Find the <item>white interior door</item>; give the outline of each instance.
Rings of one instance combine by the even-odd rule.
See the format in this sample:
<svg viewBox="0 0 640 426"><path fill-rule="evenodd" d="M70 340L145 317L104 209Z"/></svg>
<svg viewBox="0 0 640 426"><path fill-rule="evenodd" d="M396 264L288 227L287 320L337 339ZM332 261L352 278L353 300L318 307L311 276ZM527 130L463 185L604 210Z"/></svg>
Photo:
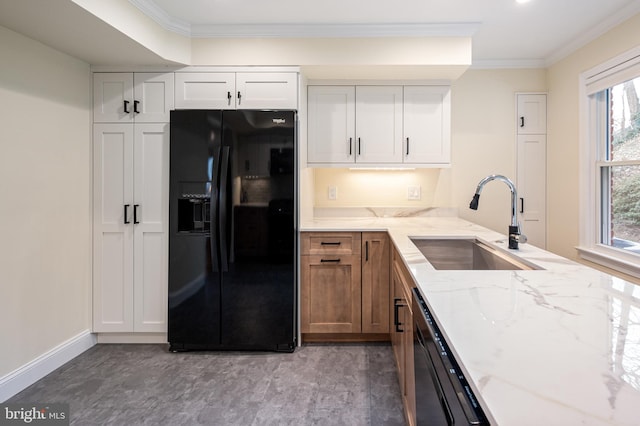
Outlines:
<svg viewBox="0 0 640 426"><path fill-rule="evenodd" d="M93 324L95 332L124 332L133 330L133 175L133 126L129 124L94 124L94 244L93 251L94 265L93 272L94 294Z"/></svg>

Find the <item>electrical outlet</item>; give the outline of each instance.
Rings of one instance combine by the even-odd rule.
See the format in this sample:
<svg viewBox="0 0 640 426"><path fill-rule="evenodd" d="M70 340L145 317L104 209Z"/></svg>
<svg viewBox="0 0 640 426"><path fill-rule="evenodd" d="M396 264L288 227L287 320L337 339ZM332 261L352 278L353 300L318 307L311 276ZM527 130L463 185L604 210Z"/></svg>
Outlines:
<svg viewBox="0 0 640 426"><path fill-rule="evenodd" d="M335 186L329 186L328 189L328 199L331 200L337 200L337 187Z"/></svg>
<svg viewBox="0 0 640 426"><path fill-rule="evenodd" d="M419 186L409 186L408 188L407 195L407 199L410 200L420 200L421 198L421 187Z"/></svg>

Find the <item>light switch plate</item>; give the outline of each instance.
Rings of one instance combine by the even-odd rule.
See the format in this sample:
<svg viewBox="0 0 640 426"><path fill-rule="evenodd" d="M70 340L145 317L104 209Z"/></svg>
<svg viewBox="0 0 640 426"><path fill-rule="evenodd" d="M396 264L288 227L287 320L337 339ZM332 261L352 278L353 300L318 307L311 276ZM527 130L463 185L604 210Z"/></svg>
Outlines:
<svg viewBox="0 0 640 426"><path fill-rule="evenodd" d="M408 188L407 195L407 199L410 200L420 200L421 198L421 187L419 186L409 186Z"/></svg>

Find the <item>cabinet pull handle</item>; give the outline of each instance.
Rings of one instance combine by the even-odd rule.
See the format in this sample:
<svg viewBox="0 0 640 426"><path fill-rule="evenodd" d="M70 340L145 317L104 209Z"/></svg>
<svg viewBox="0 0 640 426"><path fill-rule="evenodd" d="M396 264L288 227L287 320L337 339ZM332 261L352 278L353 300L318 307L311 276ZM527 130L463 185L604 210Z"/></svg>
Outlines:
<svg viewBox="0 0 640 426"><path fill-rule="evenodd" d="M361 154L361 140L362 139L358 138L358 156L362 155Z"/></svg>
<svg viewBox="0 0 640 426"><path fill-rule="evenodd" d="M403 332L405 331L399 327L403 324L399 322L399 313L398 311L401 306L404 306L399 303L403 300L400 298L394 298L394 323L396 332Z"/></svg>
<svg viewBox="0 0 640 426"><path fill-rule="evenodd" d="M228 91L227 96L228 101L228 105L230 105L232 97L232 95L230 91Z"/></svg>
<svg viewBox="0 0 640 426"><path fill-rule="evenodd" d="M327 245L333 246L337 246L341 245L341 242L337 241L339 242L321 242L320 244L324 246Z"/></svg>
<svg viewBox="0 0 640 426"><path fill-rule="evenodd" d="M524 213L524 200L521 196L520 200L521 204L520 213Z"/></svg>
<svg viewBox="0 0 640 426"><path fill-rule="evenodd" d="M525 126L525 119L523 115L521 118L520 116L520 126L521 128Z"/></svg>
<svg viewBox="0 0 640 426"><path fill-rule="evenodd" d="M237 94L238 101L238 105L242 104L241 103L241 93L239 90Z"/></svg>
<svg viewBox="0 0 640 426"><path fill-rule="evenodd" d="M349 138L349 156L353 155L352 154L352 138Z"/></svg>
<svg viewBox="0 0 640 426"><path fill-rule="evenodd" d="M128 114L131 112L128 109L129 101L125 100L124 101L124 112Z"/></svg>
<svg viewBox="0 0 640 426"><path fill-rule="evenodd" d="M321 259L320 262L323 263L339 263L341 261L338 257L338 259Z"/></svg>
<svg viewBox="0 0 640 426"><path fill-rule="evenodd" d="M368 261L369 259L369 241L366 241L365 244L365 261Z"/></svg>
<svg viewBox="0 0 640 426"><path fill-rule="evenodd" d="M134 224L139 224L140 222L138 220L138 210L139 204L135 204L134 207Z"/></svg>
<svg viewBox="0 0 640 426"><path fill-rule="evenodd" d="M410 155L409 154L409 137L407 137L406 140L406 156Z"/></svg>
<svg viewBox="0 0 640 426"><path fill-rule="evenodd" d="M134 112L138 114L141 112L138 110L138 106L140 102L140 101L135 100L134 103Z"/></svg>
<svg viewBox="0 0 640 426"><path fill-rule="evenodd" d="M124 224L129 224L130 222L128 220L128 207L130 206L129 204L125 204L124 207Z"/></svg>

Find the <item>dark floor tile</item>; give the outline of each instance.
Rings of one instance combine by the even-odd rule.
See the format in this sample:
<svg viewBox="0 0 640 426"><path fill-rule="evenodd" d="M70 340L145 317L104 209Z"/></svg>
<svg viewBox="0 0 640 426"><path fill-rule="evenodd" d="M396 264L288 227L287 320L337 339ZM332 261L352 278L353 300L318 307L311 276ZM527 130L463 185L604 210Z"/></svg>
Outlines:
<svg viewBox="0 0 640 426"><path fill-rule="evenodd" d="M391 347L387 344L318 344L304 345L291 354L227 352L170 353L166 345L100 345L95 346L6 402L64 402L70 404L71 424L78 425L286 425L404 425L400 393Z"/></svg>

